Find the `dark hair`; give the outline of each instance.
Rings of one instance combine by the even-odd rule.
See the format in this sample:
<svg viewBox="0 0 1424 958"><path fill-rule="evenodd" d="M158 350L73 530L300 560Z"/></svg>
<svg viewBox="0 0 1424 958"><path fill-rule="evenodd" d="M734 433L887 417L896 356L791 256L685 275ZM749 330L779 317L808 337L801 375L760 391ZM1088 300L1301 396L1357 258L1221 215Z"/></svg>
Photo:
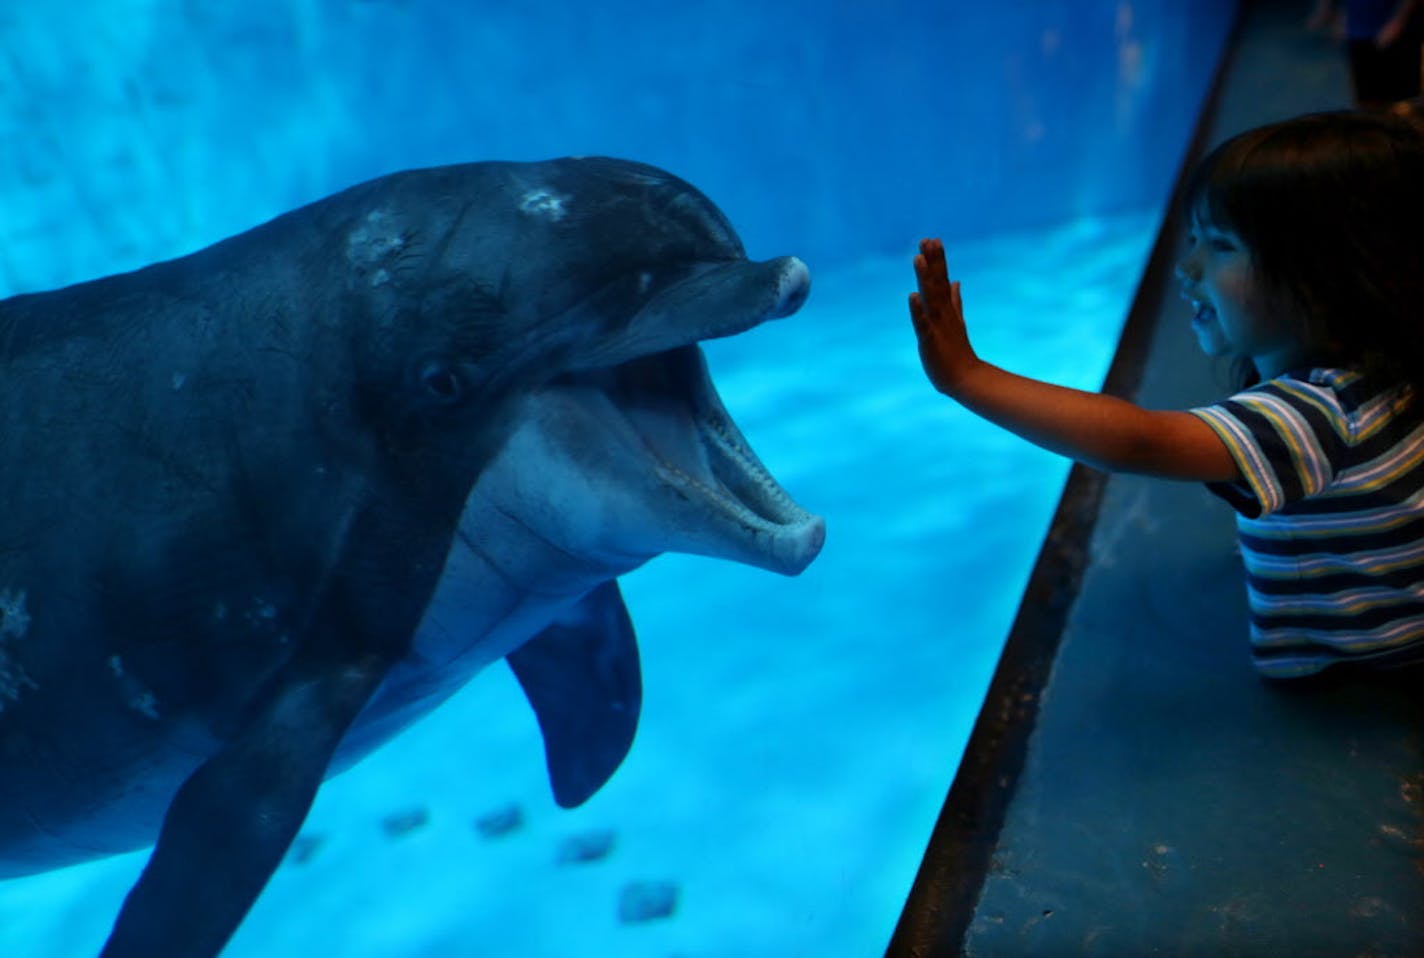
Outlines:
<svg viewBox="0 0 1424 958"><path fill-rule="evenodd" d="M1193 172L1184 195L1186 213L1237 235L1251 253L1253 270L1270 307L1281 309L1297 323L1302 340L1314 350L1313 361L1349 366L1389 383L1410 382L1424 396L1424 182L1424 130L1396 117L1345 111L1313 114L1249 130L1220 144Z"/></svg>

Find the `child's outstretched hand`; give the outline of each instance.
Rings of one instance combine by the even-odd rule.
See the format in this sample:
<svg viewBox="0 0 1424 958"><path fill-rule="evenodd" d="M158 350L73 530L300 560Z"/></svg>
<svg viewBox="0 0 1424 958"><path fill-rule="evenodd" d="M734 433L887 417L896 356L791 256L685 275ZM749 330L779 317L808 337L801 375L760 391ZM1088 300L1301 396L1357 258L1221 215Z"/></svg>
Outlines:
<svg viewBox="0 0 1424 958"><path fill-rule="evenodd" d="M1230 450L1205 421L1188 412L1147 410L1116 397L1064 387L1017 375L978 359L970 345L963 318L959 284L949 280L941 241L925 238L914 261L919 289L908 298L923 367L934 386L970 411L1049 450L1106 471L1122 471L1204 482L1241 482L1241 473Z"/></svg>
<svg viewBox="0 0 1424 958"><path fill-rule="evenodd" d="M918 292L909 294L909 309L917 337L922 364L931 382L939 392L954 396L956 382L979 361L969 342L963 316L959 283L949 281L942 242L937 239L923 239L920 245L920 254L913 259L918 283Z"/></svg>

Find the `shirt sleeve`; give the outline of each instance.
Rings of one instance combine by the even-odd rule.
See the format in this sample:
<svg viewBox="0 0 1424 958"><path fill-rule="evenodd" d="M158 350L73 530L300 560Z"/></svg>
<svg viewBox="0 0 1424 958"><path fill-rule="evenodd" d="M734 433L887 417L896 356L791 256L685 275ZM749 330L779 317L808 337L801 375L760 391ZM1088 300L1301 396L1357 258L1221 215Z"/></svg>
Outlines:
<svg viewBox="0 0 1424 958"><path fill-rule="evenodd" d="M1242 473L1243 482L1208 486L1247 518L1262 517L1321 492L1331 484L1346 447L1348 425L1337 394L1328 387L1284 376L1251 388L1215 405L1187 410L1210 426L1226 446Z"/></svg>

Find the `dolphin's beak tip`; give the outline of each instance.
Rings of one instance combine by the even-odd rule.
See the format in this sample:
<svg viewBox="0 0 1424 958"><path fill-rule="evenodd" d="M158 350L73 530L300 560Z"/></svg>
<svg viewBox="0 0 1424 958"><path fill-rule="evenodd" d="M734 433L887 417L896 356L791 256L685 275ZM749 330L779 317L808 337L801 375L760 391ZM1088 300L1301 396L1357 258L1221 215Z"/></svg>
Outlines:
<svg viewBox="0 0 1424 958"><path fill-rule="evenodd" d="M797 312L808 298L811 284L810 271L804 262L796 256L785 257L778 285L778 295L777 302L772 312L772 318L783 318Z"/></svg>
<svg viewBox="0 0 1424 958"><path fill-rule="evenodd" d="M781 555L781 563L777 571L791 577L799 576L819 555L824 545L826 532L826 524L823 517L813 516L799 536L792 540L794 544Z"/></svg>

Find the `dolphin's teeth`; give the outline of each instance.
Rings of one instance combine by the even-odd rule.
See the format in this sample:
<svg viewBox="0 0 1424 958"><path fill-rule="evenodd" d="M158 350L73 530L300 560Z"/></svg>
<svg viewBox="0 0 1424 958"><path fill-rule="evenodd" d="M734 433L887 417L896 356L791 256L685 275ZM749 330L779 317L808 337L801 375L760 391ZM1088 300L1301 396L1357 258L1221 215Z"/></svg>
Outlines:
<svg viewBox="0 0 1424 958"><path fill-rule="evenodd" d="M717 419L703 419L702 424L710 428L703 433L704 440L718 456L713 463L713 470L723 488L744 506L768 523L779 525L799 521L805 517L804 511L797 505L748 448L726 428L725 422Z"/></svg>
<svg viewBox="0 0 1424 958"><path fill-rule="evenodd" d="M645 446L653 456L664 480L726 513L746 528L774 534L787 527L799 525L813 517L799 506L770 474L748 447L725 415L711 409L691 421L696 436L697 454L689 453L684 445L667 442L664 434L655 441L647 429L649 417L640 417L640 433Z"/></svg>
<svg viewBox="0 0 1424 958"><path fill-rule="evenodd" d="M662 515L647 521L638 549L653 541L660 550L691 552L731 559L790 575L800 572L814 557L824 536L824 522L798 505L761 462L716 393L700 346L689 344L608 367L576 371L558 379L550 390L590 391L570 406L569 418L617 434L622 449L641 449L643 478L627 480L646 490L647 502L659 502ZM803 265L787 258L788 296L804 294L807 274ZM600 555L609 552L609 544L599 543Z"/></svg>

